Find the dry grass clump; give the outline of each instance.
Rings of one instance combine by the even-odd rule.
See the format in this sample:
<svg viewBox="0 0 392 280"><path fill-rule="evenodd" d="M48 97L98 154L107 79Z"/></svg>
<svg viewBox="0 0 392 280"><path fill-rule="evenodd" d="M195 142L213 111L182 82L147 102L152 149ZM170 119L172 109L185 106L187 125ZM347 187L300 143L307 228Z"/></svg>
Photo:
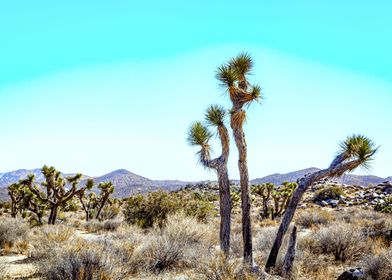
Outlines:
<svg viewBox="0 0 392 280"><path fill-rule="evenodd" d="M11 250L12 247L16 247L17 243L24 243L25 238L27 233L29 229L28 225L21 219L9 218L2 218L0 221L0 250L3 249L6 251Z"/></svg>
<svg viewBox="0 0 392 280"><path fill-rule="evenodd" d="M195 273L198 277L194 279L217 280L255 280L260 278L255 275L250 275L243 272L242 267L242 263L241 259L227 259L221 252L217 252L201 259L200 262L195 270Z"/></svg>
<svg viewBox="0 0 392 280"><path fill-rule="evenodd" d="M315 253L328 254L333 255L336 261L346 262L345 261L358 259L362 254L366 252L369 248L367 237L363 234L360 228L351 225L345 224L335 224L321 229L316 233L314 237L316 241L314 245L313 249Z"/></svg>
<svg viewBox="0 0 392 280"><path fill-rule="evenodd" d="M47 225L35 228L29 236L31 244L33 248L31 254L32 257L38 259L48 259L53 257L58 252L57 249L63 248L68 242L74 234L75 230L73 228L62 225Z"/></svg>
<svg viewBox="0 0 392 280"><path fill-rule="evenodd" d="M392 279L392 251L390 248L390 250L381 254L376 256L372 255L366 257L363 261L364 270L366 278L366 279L373 280L388 280Z"/></svg>
<svg viewBox="0 0 392 280"><path fill-rule="evenodd" d="M122 279L127 274L126 267L111 246L107 246L107 244L96 242L90 242L80 239L74 242L70 242L62 248L58 248L52 258L46 259L39 263L39 270L44 279L53 280L76 280L93 279L97 280Z"/></svg>
<svg viewBox="0 0 392 280"><path fill-rule="evenodd" d="M331 268L330 260L328 256L313 254L309 252L302 252L300 259L300 264L298 265L299 269L299 274L307 276L304 279L322 280L329 279L334 279L334 271L332 266Z"/></svg>
<svg viewBox="0 0 392 280"><path fill-rule="evenodd" d="M207 225L198 223L195 218L187 217L183 214L176 214L172 216L169 216L164 228L154 228L145 238L139 248L135 249L135 257L134 264L137 266L135 270L147 272L159 273L165 270L180 268L195 268L200 260L200 256L204 256L211 249L212 245L209 241L210 239Z"/></svg>
<svg viewBox="0 0 392 280"><path fill-rule="evenodd" d="M312 208L314 209L309 209L306 211L302 211L299 215L296 220L296 224L302 227L306 228L310 228L314 226L322 226L326 225L330 223L334 220L334 218L329 212L316 208Z"/></svg>
<svg viewBox="0 0 392 280"><path fill-rule="evenodd" d="M84 228L87 232L91 233L95 233L103 231L113 231L117 230L120 226L122 221L116 220L99 221L94 219L94 220L89 221L84 224Z"/></svg>

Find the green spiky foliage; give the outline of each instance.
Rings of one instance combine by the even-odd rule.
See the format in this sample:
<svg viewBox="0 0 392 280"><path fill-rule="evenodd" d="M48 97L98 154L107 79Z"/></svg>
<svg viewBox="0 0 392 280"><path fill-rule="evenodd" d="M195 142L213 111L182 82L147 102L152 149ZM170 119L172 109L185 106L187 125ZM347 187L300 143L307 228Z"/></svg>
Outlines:
<svg viewBox="0 0 392 280"><path fill-rule="evenodd" d="M21 206L25 209L26 209L32 213L32 220L38 225L42 225L43 223L42 219L45 214L45 212L47 208L47 204L37 197L30 189L34 187L34 183L35 175L31 174L25 179L23 179L19 181L19 183L24 189L26 195L21 203Z"/></svg>
<svg viewBox="0 0 392 280"><path fill-rule="evenodd" d="M248 77L251 73L253 69L253 61L251 57L248 53L241 53L218 68L216 76L222 87L227 91L235 109L231 114L237 113L242 110L242 106L251 104L254 101L258 101L262 99L261 88L259 85L253 85L249 82ZM241 126L245 120L244 117L236 116L237 125Z"/></svg>
<svg viewBox="0 0 392 280"><path fill-rule="evenodd" d="M354 135L347 137L346 140L340 143L340 150L339 155L337 158L340 163L346 163L352 161L358 161L360 167L366 170L369 170L371 166L371 163L373 160L372 156L376 153L378 149L375 145L373 141L369 138L363 135L359 135L354 134ZM357 165L351 169L347 171L351 171L358 167Z"/></svg>
<svg viewBox="0 0 392 280"><path fill-rule="evenodd" d="M41 170L44 176L45 181L41 183L41 187L34 185L30 185L28 186L30 190L36 197L40 202L48 205L48 209L50 209L50 214L48 224L55 224L59 207L67 204L73 197L79 193L84 191L85 187L78 188L78 183L80 182L82 175L78 174L63 179L62 174L53 167L44 166ZM67 183L70 187L66 187Z"/></svg>
<svg viewBox="0 0 392 280"><path fill-rule="evenodd" d="M225 120L226 116L226 112L227 112L223 106L217 105L211 105L206 109L205 118L206 121L208 125L212 126L217 127L224 125Z"/></svg>
<svg viewBox="0 0 392 280"><path fill-rule="evenodd" d="M187 141L189 145L194 146L200 146L201 149L198 153L200 162L206 167L208 166L204 163L207 163L210 156L210 148L209 141L213 135L208 129L207 126L203 125L202 123L197 121L197 122L192 123L188 130Z"/></svg>

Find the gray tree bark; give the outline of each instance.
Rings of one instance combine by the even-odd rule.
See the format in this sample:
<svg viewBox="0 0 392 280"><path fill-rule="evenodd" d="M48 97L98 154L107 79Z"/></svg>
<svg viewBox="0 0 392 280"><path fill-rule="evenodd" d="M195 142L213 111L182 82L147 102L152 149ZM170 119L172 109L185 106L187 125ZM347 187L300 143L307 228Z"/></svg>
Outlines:
<svg viewBox="0 0 392 280"><path fill-rule="evenodd" d="M234 137L239 153L239 157L238 164L240 176L241 199L242 215L242 227L243 245L243 249L244 265L250 269L253 265L252 239L251 228L250 211L251 207L249 193L249 179L247 163L247 147L244 133L242 127L234 126L232 120L232 126Z"/></svg>
<svg viewBox="0 0 392 280"><path fill-rule="evenodd" d="M294 192L292 198L288 204L287 209L284 215L280 225L272 248L269 255L265 268L268 273L276 264L277 257L284 237L293 218L298 205L303 195L310 186L315 182L328 177L337 177L343 175L347 171L353 170L362 164L364 160L357 159L346 162L344 161L348 159L344 155L340 154L334 160L328 168L313 173L301 179L297 188ZM374 153L368 156L368 157L372 156Z"/></svg>
<svg viewBox="0 0 392 280"><path fill-rule="evenodd" d="M285 277L289 277L292 271L294 261L296 252L297 234L297 228L295 225L290 236L289 244L284 260L282 270L282 276Z"/></svg>

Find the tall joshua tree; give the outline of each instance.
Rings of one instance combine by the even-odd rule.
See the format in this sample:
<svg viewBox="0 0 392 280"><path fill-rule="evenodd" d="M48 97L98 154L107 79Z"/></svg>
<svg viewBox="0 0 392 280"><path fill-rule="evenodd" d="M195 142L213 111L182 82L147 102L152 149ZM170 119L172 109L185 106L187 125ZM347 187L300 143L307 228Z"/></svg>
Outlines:
<svg viewBox="0 0 392 280"><path fill-rule="evenodd" d="M239 154L238 166L240 175L241 197L242 219L243 249L244 264L249 267L253 265L251 227L250 212L249 179L247 163L247 148L243 126L246 119L246 113L245 108L253 102L261 99L261 87L257 85L251 85L248 80L248 76L252 70L253 66L253 61L249 54L245 53L241 53L236 57L230 60L225 64L219 67L216 76L228 93L232 104L230 123L235 141Z"/></svg>
<svg viewBox="0 0 392 280"><path fill-rule="evenodd" d="M359 167L369 168L369 164L377 150L373 141L362 135L352 135L340 144L340 150L338 154L331 163L328 168L318 171L306 176L299 180L299 184L297 188L294 192L282 220L272 248L265 267L267 272L276 265L277 258L284 236L288 229L298 205L305 191L314 183L324 178L339 177L348 171L352 171Z"/></svg>
<svg viewBox="0 0 392 280"><path fill-rule="evenodd" d="M29 185L30 190L42 203L47 203L50 209L50 214L48 224L55 224L57 216L58 206L64 205L76 195L81 192L85 190L87 186L78 189L77 187L82 175L77 173L75 176L71 176L64 179L59 171L58 171L53 167L44 166L41 170L46 180L41 184L45 191L46 192L42 192L38 186ZM70 188L66 190L66 183L70 184Z"/></svg>
<svg viewBox="0 0 392 280"><path fill-rule="evenodd" d="M199 146L200 150L198 153L200 163L205 167L216 171L218 177L220 200L220 214L221 218L220 231L220 246L225 255L229 256L230 247L231 210L232 206L230 192L230 187L228 175L227 164L229 153L229 136L228 131L224 123L226 113L225 109L217 105L213 105L208 108L205 115L205 119L208 125L216 128L221 142L221 155L215 159L211 159L210 154L210 148L209 141L213 134L209 131L207 127L200 122L193 123L189 129L187 140L191 146Z"/></svg>

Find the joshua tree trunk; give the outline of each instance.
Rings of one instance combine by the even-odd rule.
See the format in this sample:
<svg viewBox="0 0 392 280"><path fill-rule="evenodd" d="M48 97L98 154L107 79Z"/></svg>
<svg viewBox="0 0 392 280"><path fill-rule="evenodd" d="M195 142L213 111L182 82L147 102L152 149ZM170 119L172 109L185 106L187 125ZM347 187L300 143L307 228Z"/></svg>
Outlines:
<svg viewBox="0 0 392 280"><path fill-rule="evenodd" d="M284 259L282 271L282 276L285 277L289 277L291 273L295 257L296 251L297 230L297 228L295 225L290 236L289 245Z"/></svg>
<svg viewBox="0 0 392 280"><path fill-rule="evenodd" d="M50 224L54 225L57 217L57 213L58 205L54 204L51 209L51 212L49 217L48 224Z"/></svg>
<svg viewBox="0 0 392 280"><path fill-rule="evenodd" d="M13 200L11 203L11 216L12 218L16 218L17 212L17 207L15 202Z"/></svg>
<svg viewBox="0 0 392 280"><path fill-rule="evenodd" d="M219 188L220 200L220 214L221 218L220 231L220 246L222 251L224 252L225 256L229 256L230 246L231 219L231 212L232 206L230 192L230 188L227 168L226 165L221 165L218 172L219 182L220 190Z"/></svg>
<svg viewBox="0 0 392 280"><path fill-rule="evenodd" d="M241 200L242 214L242 222L243 244L243 250L244 264L249 267L252 267L253 263L252 248L252 240L251 227L250 212L251 204L250 206L249 187L249 179L247 163L247 147L244 133L242 127L238 127L237 125L233 125L234 121L232 119L232 127L237 148L239 152L239 158L238 163L240 175ZM234 114L232 114L233 119Z"/></svg>

